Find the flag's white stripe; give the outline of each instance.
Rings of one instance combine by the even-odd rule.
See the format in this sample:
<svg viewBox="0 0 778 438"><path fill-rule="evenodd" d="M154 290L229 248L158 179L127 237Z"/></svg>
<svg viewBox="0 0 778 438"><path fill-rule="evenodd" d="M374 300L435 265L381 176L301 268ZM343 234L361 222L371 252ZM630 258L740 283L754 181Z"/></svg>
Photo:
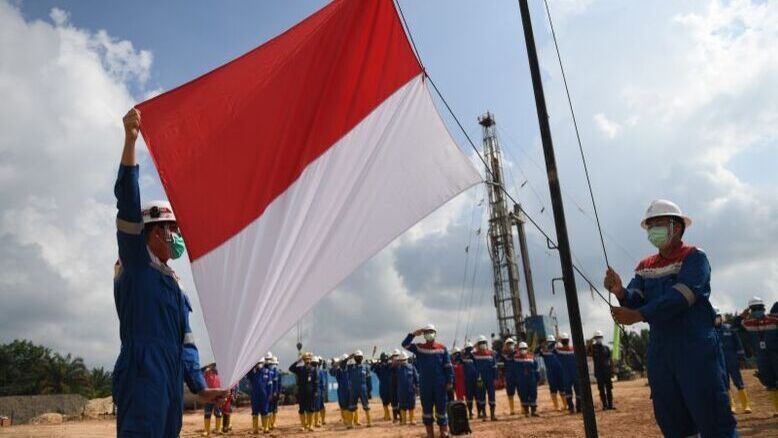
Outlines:
<svg viewBox="0 0 778 438"><path fill-rule="evenodd" d="M224 384L233 384L285 333L323 297L355 269L399 235L447 201L479 181L480 177L470 161L456 146L436 111L421 74L398 90L320 157L308 166L297 181L271 203L262 216L214 250L196 260L192 267L212 345Z"/></svg>

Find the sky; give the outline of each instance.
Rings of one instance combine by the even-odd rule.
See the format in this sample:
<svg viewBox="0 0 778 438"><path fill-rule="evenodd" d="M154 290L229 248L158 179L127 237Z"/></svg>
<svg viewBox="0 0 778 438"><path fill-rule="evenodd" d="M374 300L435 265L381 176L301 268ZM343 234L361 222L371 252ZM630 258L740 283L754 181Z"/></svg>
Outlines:
<svg viewBox="0 0 778 438"><path fill-rule="evenodd" d="M112 368L120 346L112 289L112 266L116 259L114 182L123 143L121 116L135 104L199 76L272 38L324 5L326 1L196 2L0 1L0 242L0 343L23 338L83 357L88 365ZM549 0L606 240L609 260L626 281L639 260L653 252L638 222L651 199L674 199L694 221L684 239L706 251L713 269L711 302L728 313L745 307L748 298L756 294L771 303L778 299L778 122L778 1L735 0L685 1ZM328 358L357 348L367 352L396 349L406 333L429 322L436 323L442 343L497 332L489 261L478 228L486 229L482 185L455 198L393 242L351 275L272 348L284 364L295 358L298 335L306 348ZM509 189L544 230L555 236L533 96L516 1L400 0L423 63L472 139L480 146L478 116L489 109L495 116L506 162ZM548 22L541 2L530 2L575 263L599 286L605 265ZM555 310L561 331L569 331L564 294L551 292L551 279L560 276L559 259L536 230L528 228L529 248L539 312ZM578 287L585 337L598 330L613 334L607 306L579 278ZM210 343L187 261L173 262L193 302L192 323L204 363L212 359ZM165 197L144 145L139 144L142 199ZM438 108L463 151L477 159L449 114Z"/></svg>

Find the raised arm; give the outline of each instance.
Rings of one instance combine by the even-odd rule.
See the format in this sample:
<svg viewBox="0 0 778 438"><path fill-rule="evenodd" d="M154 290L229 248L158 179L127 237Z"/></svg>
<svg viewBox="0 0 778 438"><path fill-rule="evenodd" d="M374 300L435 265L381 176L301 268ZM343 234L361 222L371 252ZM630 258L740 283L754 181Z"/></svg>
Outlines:
<svg viewBox="0 0 778 438"><path fill-rule="evenodd" d="M414 333L409 333L406 337L402 342L402 347L407 350L410 351L415 354L417 353L417 346L413 343L413 339L414 339L416 335L415 331Z"/></svg>
<svg viewBox="0 0 778 438"><path fill-rule="evenodd" d="M135 158L135 144L140 126L140 113L132 108L123 119L125 134L124 147L114 191L117 201L118 212L116 222L120 263L123 268L131 268L147 261L146 243L142 232L143 228L139 184L138 186L139 170Z"/></svg>

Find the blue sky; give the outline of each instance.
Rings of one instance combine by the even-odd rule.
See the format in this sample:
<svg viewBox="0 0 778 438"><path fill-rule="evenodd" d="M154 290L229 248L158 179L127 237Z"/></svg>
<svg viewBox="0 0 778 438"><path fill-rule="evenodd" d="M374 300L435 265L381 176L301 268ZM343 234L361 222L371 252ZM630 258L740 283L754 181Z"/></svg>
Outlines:
<svg viewBox="0 0 778 438"><path fill-rule="evenodd" d="M110 290L110 269L116 253L112 232L113 199L111 190L121 143L120 116L136 102L194 78L273 37L323 5L323 1L199 2L0 1L0 55L6 61L0 69L0 129L7 133L0 141L0 202L4 207L0 223L0 294L6 303L0 311L0 342L23 336L84 357L88 363L110 366L118 350L118 328ZM778 121L778 7L776 3L739 0L628 2L616 0L549 0L605 229L611 262L626 278L638 260L652 251L637 223L651 198L675 199L696 221L687 238L707 251L714 269L712 301L729 311L742 307L752 294L774 302L778 297L778 234L778 176L778 139L774 127ZM475 141L481 143L476 117L488 109L496 116L513 192L552 236L553 225L517 3L512 0L479 1L401 0L424 64ZM472 234L471 217L484 217L476 204L484 193L477 187L443 207L358 270L300 323L304 342L326 357L354 349L394 348L408 330L432 320L439 326L444 343L454 337L457 316L465 262L464 247ZM604 266L568 109L545 15L538 1L531 4L573 248L580 266L599 284ZM550 295L550 279L559 276L558 260L535 231L530 230L530 247L539 306L544 313L554 305L564 331L567 327L564 297ZM463 290L473 301L471 337L496 331L487 258L483 251L480 260L467 262L479 266L474 287ZM607 308L590 298L586 287L579 283L585 333L609 329ZM141 152L144 198L163 196L147 155ZM207 335L198 307L193 318L204 358L211 359ZM284 360L292 357L297 333L289 333L273 348ZM197 302L187 264L178 262L177 267ZM441 112L465 152L471 152L447 114Z"/></svg>

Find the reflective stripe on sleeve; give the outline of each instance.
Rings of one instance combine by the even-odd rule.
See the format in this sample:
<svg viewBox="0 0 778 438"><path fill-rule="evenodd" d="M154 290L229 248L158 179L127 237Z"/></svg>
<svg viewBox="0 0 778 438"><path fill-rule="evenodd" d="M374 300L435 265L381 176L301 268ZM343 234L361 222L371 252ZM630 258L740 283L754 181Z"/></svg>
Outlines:
<svg viewBox="0 0 778 438"><path fill-rule="evenodd" d="M632 289L632 291L642 298L644 301L645 299L645 297L643 291L639 289L635 288L636 289Z"/></svg>
<svg viewBox="0 0 778 438"><path fill-rule="evenodd" d="M117 230L127 234L140 235L143 229L143 223L141 222L137 223L128 221L118 218L117 217L116 222Z"/></svg>
<svg viewBox="0 0 778 438"><path fill-rule="evenodd" d="M183 340L183 343L184 345L193 344L191 345L195 344L195 338L193 334L194 333L189 332L187 333L186 333Z"/></svg>
<svg viewBox="0 0 778 438"><path fill-rule="evenodd" d="M681 293L688 303L690 307L692 305L696 302L696 296L692 290L689 287L682 283L677 283L672 287L675 289L680 293Z"/></svg>

